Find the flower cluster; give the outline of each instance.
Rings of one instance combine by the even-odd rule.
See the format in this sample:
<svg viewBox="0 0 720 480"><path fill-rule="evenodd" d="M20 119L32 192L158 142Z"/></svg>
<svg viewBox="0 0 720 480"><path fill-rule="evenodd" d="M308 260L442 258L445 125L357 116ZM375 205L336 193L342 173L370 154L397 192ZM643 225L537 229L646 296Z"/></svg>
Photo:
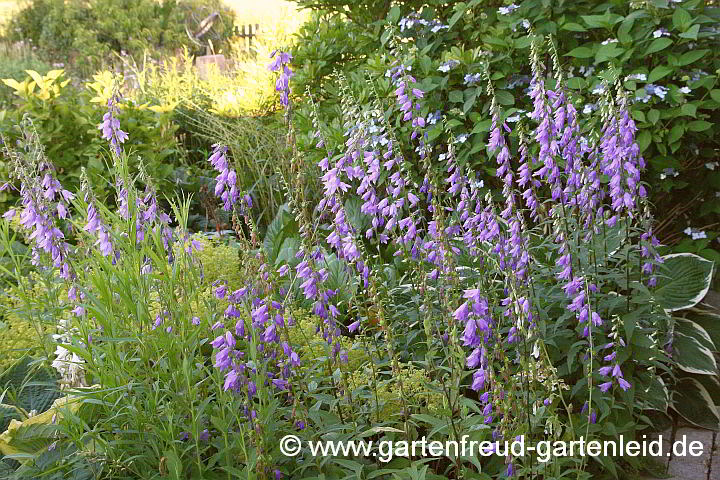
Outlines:
<svg viewBox="0 0 720 480"><path fill-rule="evenodd" d="M289 105L289 93L290 95L289 80L294 75L288 65L292 59L292 55L286 52L278 51L277 50L271 53L271 58L277 56L275 60L268 65L268 69L272 71L282 70L281 74L276 81L276 91L281 92L281 102L283 106L288 107Z"/></svg>
<svg viewBox="0 0 720 480"><path fill-rule="evenodd" d="M120 100L119 95L113 95L107 102L108 111L103 115L103 123L97 128L102 130L102 138L103 138L109 141L112 151L118 156L122 154L122 145L128 138L128 134L120 129L120 123L117 115L119 111L118 104Z"/></svg>

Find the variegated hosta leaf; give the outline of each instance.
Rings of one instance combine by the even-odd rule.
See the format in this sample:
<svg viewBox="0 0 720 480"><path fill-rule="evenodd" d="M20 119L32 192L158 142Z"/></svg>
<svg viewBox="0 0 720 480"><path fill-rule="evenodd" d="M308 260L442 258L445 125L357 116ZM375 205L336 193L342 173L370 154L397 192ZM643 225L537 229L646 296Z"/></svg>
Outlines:
<svg viewBox="0 0 720 480"><path fill-rule="evenodd" d="M638 375L639 378L645 377L641 387L646 394L645 396L648 403L647 408L663 412L667 412L669 397L669 393L664 381L659 375L649 375Z"/></svg>
<svg viewBox="0 0 720 480"><path fill-rule="evenodd" d="M685 318L674 318L674 332L683 334L694 338L703 346L712 351L716 351L716 345L707 331L700 325L691 319Z"/></svg>
<svg viewBox="0 0 720 480"><path fill-rule="evenodd" d="M684 378L678 382L672 396L672 402L674 410L678 412L685 420L697 426L717 431L720 430L720 417L712 399L706 389L696 380L692 378Z"/></svg>
<svg viewBox="0 0 720 480"><path fill-rule="evenodd" d="M678 332L675 332L673 339L673 345L674 353L673 358L680 369L686 372L691 373L710 375L717 374L717 365L713 354L711 350L699 342L695 337Z"/></svg>
<svg viewBox="0 0 720 480"><path fill-rule="evenodd" d="M687 318L691 320L704 329L708 334L714 343L716 352L720 352L720 314L714 313L697 311L694 309L686 314Z"/></svg>
<svg viewBox="0 0 720 480"><path fill-rule="evenodd" d="M686 253L681 253L663 256L664 264L660 266L656 291L656 297L664 309L670 312L690 308L698 304L706 295L710 287L713 273L714 263L697 255Z"/></svg>

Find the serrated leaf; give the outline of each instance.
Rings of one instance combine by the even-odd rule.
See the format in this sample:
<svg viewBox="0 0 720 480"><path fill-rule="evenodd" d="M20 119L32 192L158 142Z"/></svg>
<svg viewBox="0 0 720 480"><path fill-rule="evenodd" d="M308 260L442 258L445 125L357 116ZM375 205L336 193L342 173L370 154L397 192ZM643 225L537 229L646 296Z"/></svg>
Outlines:
<svg viewBox="0 0 720 480"><path fill-rule="evenodd" d="M670 312L693 307L705 297L710 287L714 267L714 263L696 255L689 253L669 254L663 257L664 262L660 267L662 274L658 279L655 295L663 308Z"/></svg>

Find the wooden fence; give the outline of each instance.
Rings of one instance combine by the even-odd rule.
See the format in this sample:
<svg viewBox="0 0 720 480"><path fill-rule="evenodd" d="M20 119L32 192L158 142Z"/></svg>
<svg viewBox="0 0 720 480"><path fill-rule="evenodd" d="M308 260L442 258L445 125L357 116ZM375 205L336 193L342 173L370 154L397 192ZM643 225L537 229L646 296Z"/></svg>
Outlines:
<svg viewBox="0 0 720 480"><path fill-rule="evenodd" d="M246 51L250 52L253 42L253 40L257 37L260 30L259 24L255 24L253 29L253 25L249 25L235 26L234 33L234 37L242 39L242 46Z"/></svg>

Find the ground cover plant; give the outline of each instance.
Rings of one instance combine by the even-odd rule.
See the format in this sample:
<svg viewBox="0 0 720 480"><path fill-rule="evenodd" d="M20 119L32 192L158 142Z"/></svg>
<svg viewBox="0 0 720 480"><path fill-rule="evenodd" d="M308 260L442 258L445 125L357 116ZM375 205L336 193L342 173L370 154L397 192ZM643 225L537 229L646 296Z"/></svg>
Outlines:
<svg viewBox="0 0 720 480"><path fill-rule="evenodd" d="M412 478L627 478L654 467L650 458L560 456L548 462L506 451L487 456L313 456L306 442L321 440L492 440L556 440L640 438L675 415L704 428L720 429L716 310L703 302L714 274L713 262L688 253L665 255L654 231L648 170L625 72L613 67L603 73L595 113L582 115L583 93L574 90L557 39L527 23L523 37L528 47L527 115L518 115L491 57L477 56L471 80L478 111L461 122L452 104L433 97L456 73L421 67L448 62L429 47L451 35L456 27L424 12L405 15L391 7L374 15L387 16L382 50L370 59L373 68L361 74L333 72L330 93L295 92L295 57L286 51L273 52L270 60L287 146L277 163L251 167L230 142L238 141L230 126L208 153L207 164L213 171L213 205L226 213L225 231L194 233L190 227L192 198L162 189L153 161L139 154L125 113L136 105L109 82L93 132L103 143L107 170L94 174L80 167L75 186L59 180L61 172L32 115L18 117L14 138L1 146L9 180L3 187L21 199L5 212L0 233L3 318L37 338L0 376L0 414L9 429L0 436L0 475L5 478ZM282 187L272 200L242 177L253 167ZM282 455L279 440L292 433L303 442L297 456ZM272 211L266 229L258 225Z"/></svg>

